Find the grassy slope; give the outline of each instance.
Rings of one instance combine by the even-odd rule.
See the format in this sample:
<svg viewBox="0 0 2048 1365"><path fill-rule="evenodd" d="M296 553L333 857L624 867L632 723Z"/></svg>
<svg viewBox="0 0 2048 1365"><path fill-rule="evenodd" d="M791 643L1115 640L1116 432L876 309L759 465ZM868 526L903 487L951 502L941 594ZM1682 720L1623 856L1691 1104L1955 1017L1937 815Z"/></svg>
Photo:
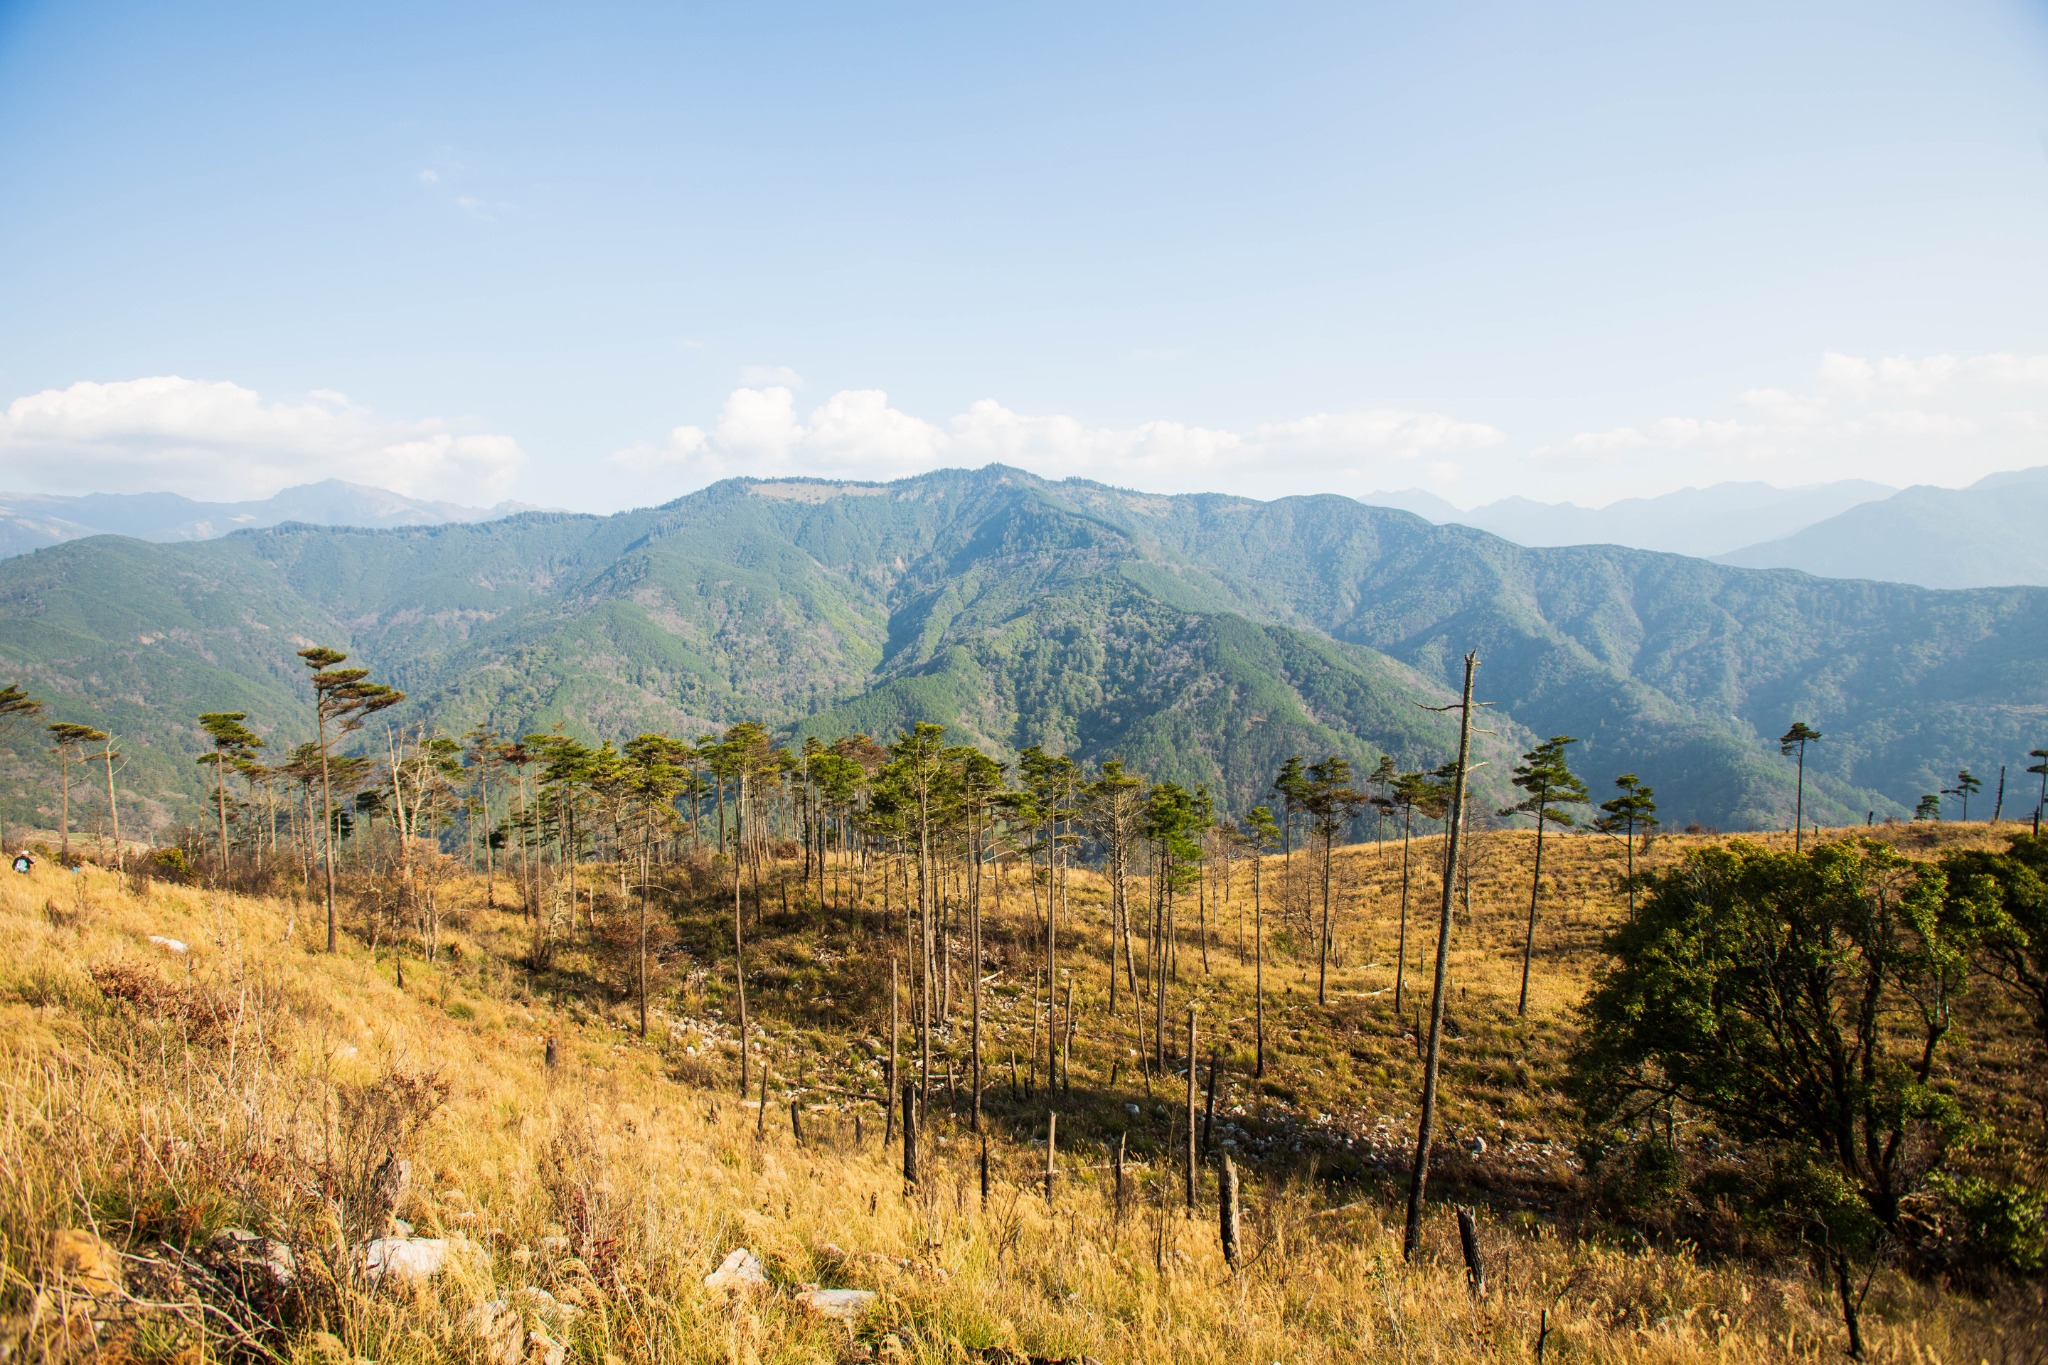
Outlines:
<svg viewBox="0 0 2048 1365"><path fill-rule="evenodd" d="M1570 1231L1575 1196L1555 1070L1600 929L1616 911L1605 843L1565 840L1553 852L1531 1022L1511 1018L1526 835L1482 837L1472 918L1457 937L1439 1197L1477 1200L1497 1287L1478 1304L1466 1298L1447 1212L1438 1205L1422 1262L1403 1264L1392 1184L1414 1093L1414 1051L1387 994L1399 880L1392 849L1349 849L1338 859L1339 957L1331 1007L1315 1007L1300 907L1284 909L1285 865L1267 862L1271 1066L1263 1084L1249 1079L1249 979L1233 953L1245 867L1217 918L1208 972L1189 942L1171 1004L1193 997L1227 1057L1219 1138L1248 1160L1249 1270L1233 1280L1217 1255L1211 1221L1174 1214L1178 1181L1164 1159L1184 1081L1136 1076L1127 1019L1104 1020L1100 882L1077 875L1067 937L1078 1002L1073 1094L1059 1097L1063 1185L1050 1216L1038 1191L1047 1100L990 1090L996 1193L985 1206L975 1192L972 1143L940 1103L924 1196L908 1200L876 1130L880 1066L871 1047L889 1017L879 888L864 909L783 913L773 889L749 966L763 1057L773 1066L769 1123L733 1097L727 925L715 883L678 872L667 877L655 1037L642 1044L628 1028L630 915L597 871L597 934L580 933L542 977L522 971L523 919L482 907L479 884L459 887L450 954L393 985L390 954L312 952L306 907L160 887L139 895L105 872L0 878L0 923L14 949L0 968L0 1312L19 1314L49 1273L42 1236L89 1221L133 1252L243 1224L292 1238L303 1266L340 1262L331 1192L360 1182L382 1141L351 1144L341 1114L390 1075L438 1071L453 1088L411 1150L417 1175L399 1210L422 1231L472 1237L485 1250L435 1294L372 1294L345 1278L323 1321L358 1355L384 1360L464 1359L476 1350L462 1322L470 1302L530 1282L587 1309L568 1332L578 1359L951 1360L982 1346L1114 1360L1349 1360L1386 1351L1424 1358L1528 1360L1539 1310L1551 1310L1550 1350L1578 1359L1833 1360L1839 1349L1834 1318L1798 1269L1582 1239ZM1964 1358L1991 1353L1994 1309L1882 1276L1871 1298L1879 1359ZM818 1282L879 1289L883 1305L856 1333L811 1319L782 1292L734 1309L701 1287L701 1276L741 1243L762 1254L779 1286ZM1030 1051L1029 924L1014 877L990 932L990 1055ZM2027 1150L2039 1149L2039 1076L2022 1067L1999 1078L2010 1107L1993 1117ZM163 983L154 1010L113 1004L87 974L109 962L133 964ZM1100 1164L1117 1133L1140 1160L1136 1203L1119 1219ZM121 1339L134 1354L167 1358L188 1334L157 1319ZM543 1034L561 1038L563 1065L549 1073L538 1064ZM806 1105L808 1146L788 1134L790 1099ZM181 958L146 941L153 933L193 945ZM1661 862L1688 841L1670 836L1650 856ZM281 1349L312 1358L302 1335Z"/></svg>

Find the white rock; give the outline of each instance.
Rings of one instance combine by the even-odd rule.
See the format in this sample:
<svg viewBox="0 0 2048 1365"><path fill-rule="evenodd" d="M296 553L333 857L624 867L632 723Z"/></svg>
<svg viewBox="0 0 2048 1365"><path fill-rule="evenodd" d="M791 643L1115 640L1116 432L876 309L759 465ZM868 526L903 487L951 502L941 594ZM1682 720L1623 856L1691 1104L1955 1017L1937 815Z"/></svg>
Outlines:
<svg viewBox="0 0 2048 1365"><path fill-rule="evenodd" d="M766 1288L769 1283L765 1267L748 1248L740 1247L731 1251L717 1270L706 1276L704 1283L709 1288L746 1292Z"/></svg>
<svg viewBox="0 0 2048 1365"><path fill-rule="evenodd" d="M800 1301L811 1311L820 1316L846 1321L856 1320L875 1305L877 1295L873 1292L854 1289L821 1289L809 1290L800 1296Z"/></svg>
<svg viewBox="0 0 2048 1365"><path fill-rule="evenodd" d="M176 939L158 935L149 935L148 941L173 953L182 955L189 952L189 946L185 943Z"/></svg>
<svg viewBox="0 0 2048 1365"><path fill-rule="evenodd" d="M406 1280L426 1280L437 1276L449 1267L457 1253L468 1244L459 1239L398 1237L385 1237L372 1240L365 1247L364 1268L373 1285L387 1276Z"/></svg>

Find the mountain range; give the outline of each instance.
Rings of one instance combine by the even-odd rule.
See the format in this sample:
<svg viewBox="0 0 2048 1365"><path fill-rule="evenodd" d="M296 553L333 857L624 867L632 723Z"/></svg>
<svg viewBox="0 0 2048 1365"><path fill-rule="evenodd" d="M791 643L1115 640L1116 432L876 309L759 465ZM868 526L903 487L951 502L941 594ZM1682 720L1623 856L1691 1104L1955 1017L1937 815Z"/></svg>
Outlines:
<svg viewBox="0 0 2048 1365"><path fill-rule="evenodd" d="M333 479L288 488L260 501L202 502L167 492L99 493L76 496L0 493L0 557L8 557L87 536L110 533L161 542L211 539L238 530L296 522L334 526L381 527L483 521L534 509L530 504L504 502L488 509L415 499L383 489Z"/></svg>
<svg viewBox="0 0 2048 1365"><path fill-rule="evenodd" d="M1436 523L1474 526L1528 547L1612 544L1711 558L1742 566L1792 568L1828 577L1859 578L1953 588L2048 583L2048 550L2040 529L2048 525L2048 466L1988 476L1963 490L1920 485L1904 490L1857 479L1786 490L1763 482L1729 482L1591 508L1512 497L1464 510L1424 489L1367 494L1365 502L1414 512Z"/></svg>
<svg viewBox="0 0 2048 1365"><path fill-rule="evenodd" d="M184 544L96 536L0 562L0 675L49 700L53 715L115 730L153 820L196 815L200 710L241 710L278 750L310 735L309 695L294 650L312 641L336 645L410 696L401 717L459 735L479 722L511 735L559 724L590 739L660 729L687 737L747 717L794 735L892 731L927 719L1002 756L1034 743L1089 759L1119 755L1149 775L1208 786L1234 811L1260 799L1286 754L1344 753L1363 766L1385 753L1410 770L1444 762L1454 741L1446 713L1466 649L1480 653L1485 801L1504 806L1512 757L1539 736L1576 735L1575 762L1603 796L1617 773L1634 772L1657 790L1667 821L1734 828L1788 824L1794 772L1773 738L1796 719L1827 736L1807 754L1807 813L1832 823L1903 812L1966 765L1986 777L2048 739L2048 590L2019 588L1948 591L1738 567L1609 545L1539 549L1341 497L1156 496L992 466L879 484L731 479L659 507L603 517L556 513L383 530L286 525ZM16 732L2 799L18 820L49 783L30 779L33 737Z"/></svg>
<svg viewBox="0 0 2048 1365"><path fill-rule="evenodd" d="M1787 535L1720 556L1725 563L1757 567L1790 567L1829 577L1893 579L1938 587L1966 588L2011 583L2048 584L2048 467L1994 474L1962 490L1918 485L1877 501L1868 502Z"/></svg>

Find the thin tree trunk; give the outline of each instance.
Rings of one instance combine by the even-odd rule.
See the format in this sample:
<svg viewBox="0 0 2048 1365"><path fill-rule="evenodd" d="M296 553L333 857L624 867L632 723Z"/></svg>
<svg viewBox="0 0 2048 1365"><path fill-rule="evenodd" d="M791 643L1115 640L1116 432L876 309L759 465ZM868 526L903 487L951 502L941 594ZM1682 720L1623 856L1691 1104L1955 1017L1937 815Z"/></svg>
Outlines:
<svg viewBox="0 0 2048 1365"><path fill-rule="evenodd" d="M1421 1221L1426 1188L1437 1096L1443 1018L1448 981L1448 957L1455 886L1451 874L1456 868L1463 821L1470 752L1474 678L1479 658L1475 652L1466 655L1461 711L1461 730L1450 812L1449 847L1440 908L1435 975L1416 1150L1411 1172L1404 1235L1404 1257L1412 1262L1420 1247Z"/></svg>
<svg viewBox="0 0 2048 1365"><path fill-rule="evenodd" d="M1524 957L1517 1011L1518 1017L1525 1017L1533 953L1533 941L1537 918L1541 868L1544 845L1546 806L1539 801L1536 811L1538 818L1531 897Z"/></svg>

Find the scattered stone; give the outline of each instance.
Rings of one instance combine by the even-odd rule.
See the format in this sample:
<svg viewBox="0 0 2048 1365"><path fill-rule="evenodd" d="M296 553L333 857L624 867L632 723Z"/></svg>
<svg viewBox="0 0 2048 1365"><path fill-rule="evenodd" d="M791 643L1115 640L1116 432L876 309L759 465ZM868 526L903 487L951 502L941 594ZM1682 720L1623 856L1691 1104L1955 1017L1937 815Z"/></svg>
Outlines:
<svg viewBox="0 0 2048 1365"><path fill-rule="evenodd" d="M837 1245L828 1241L822 1241L815 1244L812 1249L814 1255L820 1259L843 1262L848 1254Z"/></svg>
<svg viewBox="0 0 2048 1365"><path fill-rule="evenodd" d="M381 1237L366 1243L364 1266L368 1278L374 1285L388 1275L396 1279L422 1281L434 1278L449 1268L457 1253L470 1245L461 1239L402 1237Z"/></svg>
<svg viewBox="0 0 2048 1365"><path fill-rule="evenodd" d="M189 946L185 943L176 939L158 935L148 935L148 941L175 954L182 955L189 953Z"/></svg>
<svg viewBox="0 0 2048 1365"><path fill-rule="evenodd" d="M765 1267L748 1248L742 1247L731 1251L718 1268L704 1279L707 1288L745 1293L767 1288L769 1283Z"/></svg>
<svg viewBox="0 0 2048 1365"><path fill-rule="evenodd" d="M118 1253L93 1233L80 1229L67 1229L52 1233L49 1244L49 1258L52 1269L73 1288L96 1297L118 1296L122 1289L122 1273Z"/></svg>
<svg viewBox="0 0 2048 1365"><path fill-rule="evenodd" d="M565 1236L545 1236L539 1239L538 1250L543 1256L567 1256L571 1251L570 1240Z"/></svg>
<svg viewBox="0 0 2048 1365"><path fill-rule="evenodd" d="M823 1317L845 1321L854 1321L872 1308L878 1299L874 1292L855 1289L832 1289L814 1288L800 1295L799 1300L813 1313Z"/></svg>

